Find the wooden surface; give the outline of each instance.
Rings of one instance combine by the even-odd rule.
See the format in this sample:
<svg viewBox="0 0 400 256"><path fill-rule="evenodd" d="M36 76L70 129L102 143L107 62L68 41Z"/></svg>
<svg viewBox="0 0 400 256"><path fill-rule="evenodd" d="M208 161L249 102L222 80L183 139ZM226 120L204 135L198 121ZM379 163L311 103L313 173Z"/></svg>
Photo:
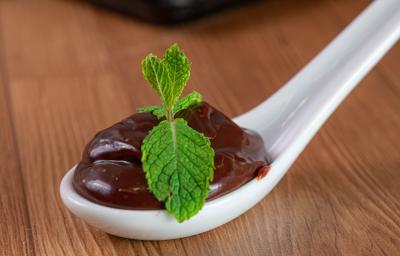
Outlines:
<svg viewBox="0 0 400 256"><path fill-rule="evenodd" d="M0 255L399 255L400 244L400 45L395 46L378 66L373 70L327 122L278 186L260 203L241 217L213 231L180 240L153 242L133 241L108 235L89 226L68 212L61 202L58 191L59 182L66 171L78 161L85 144L95 133L135 111L137 107L157 103L157 98L141 76L139 62L149 52L160 53L173 42L178 41L193 62L189 90L199 90L207 100L230 116L235 116L256 105L274 92L304 65L369 3L363 0L299 1L271 0L227 11L189 24L172 27L154 26L108 12L78 1L0 1L0 208Z"/></svg>

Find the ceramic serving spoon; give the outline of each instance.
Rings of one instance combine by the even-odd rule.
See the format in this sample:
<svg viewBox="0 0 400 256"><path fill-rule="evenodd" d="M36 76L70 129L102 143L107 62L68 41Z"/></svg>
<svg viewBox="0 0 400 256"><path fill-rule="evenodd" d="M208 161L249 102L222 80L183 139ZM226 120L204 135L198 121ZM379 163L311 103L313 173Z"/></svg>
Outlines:
<svg viewBox="0 0 400 256"><path fill-rule="evenodd" d="M82 197L73 189L72 182L74 167L67 173L61 182L60 191L63 202L70 211L91 225L113 235L128 238L147 240L162 240L180 238L197 234L213 229L237 217L252 207L267 195L276 185L325 121L365 75L397 41L400 35L400 0L379 0L374 2L368 7L335 39L291 80L271 97L250 111L238 117L234 121L242 127L257 131L263 138L268 155L272 161L271 168L267 176L260 180L254 179L236 190L217 199L207 202L202 210L196 215L183 223L179 223L164 210L127 210L108 207L94 203Z"/></svg>

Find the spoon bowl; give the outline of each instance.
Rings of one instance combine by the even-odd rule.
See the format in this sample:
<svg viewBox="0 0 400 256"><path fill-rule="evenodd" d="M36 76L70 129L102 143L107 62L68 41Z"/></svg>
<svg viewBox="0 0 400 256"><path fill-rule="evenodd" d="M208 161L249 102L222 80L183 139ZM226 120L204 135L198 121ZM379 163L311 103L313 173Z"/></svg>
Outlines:
<svg viewBox="0 0 400 256"><path fill-rule="evenodd" d="M70 211L84 220L89 224L111 234L121 237L144 240L163 240L181 238L201 233L222 225L237 217L249 209L262 199L278 182L284 172L275 169L268 174L269 178L264 178L260 180L254 179L245 185L234 191L226 195L208 202L199 213L183 223L179 223L164 210L129 210L113 208L94 203L79 195L72 186L72 182L75 166L65 175L61 183L61 195L64 203ZM273 178L273 172L275 172L275 178Z"/></svg>
<svg viewBox="0 0 400 256"><path fill-rule="evenodd" d="M271 97L250 111L234 119L239 126L256 131L262 136L269 157L272 162L270 170L264 178L254 179L232 192L221 197L208 202L198 214L183 223L179 223L164 210L129 210L107 207L90 201L81 196L74 190L72 183L75 167L68 171L61 182L60 189L61 198L68 209L89 224L113 235L128 238L146 240L163 240L180 238L197 234L210 230L224 224L237 217L252 207L265 197L276 185L325 121L358 83L368 72L397 41L400 35L400 1L396 0L374 1L338 36L319 54L282 88Z"/></svg>

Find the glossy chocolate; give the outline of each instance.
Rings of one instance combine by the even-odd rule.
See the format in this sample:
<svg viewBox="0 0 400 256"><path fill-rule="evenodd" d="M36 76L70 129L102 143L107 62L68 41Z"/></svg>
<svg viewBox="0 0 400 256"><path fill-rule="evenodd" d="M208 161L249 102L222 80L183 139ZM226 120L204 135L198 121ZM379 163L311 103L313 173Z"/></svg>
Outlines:
<svg viewBox="0 0 400 256"><path fill-rule="evenodd" d="M153 126L159 122L155 117L148 113L137 113L98 133L95 137L86 147L81 161L75 171L73 185L77 192L86 198L97 203L117 208L134 209L164 209L163 203L159 202L149 190L141 164L141 143ZM216 198L236 189L258 175L264 174L267 166L265 149L261 137L252 131L240 128L230 119L207 103L192 108L181 112L177 115L184 118L192 128L202 133L211 140L211 144L215 152L215 167L214 178L210 185L209 200Z"/></svg>

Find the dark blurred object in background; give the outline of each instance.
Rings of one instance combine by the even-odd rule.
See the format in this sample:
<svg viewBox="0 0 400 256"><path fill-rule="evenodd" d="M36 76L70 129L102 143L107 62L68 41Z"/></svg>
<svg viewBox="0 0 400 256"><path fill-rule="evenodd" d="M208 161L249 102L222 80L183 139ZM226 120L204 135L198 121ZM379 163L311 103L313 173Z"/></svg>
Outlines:
<svg viewBox="0 0 400 256"><path fill-rule="evenodd" d="M122 13L133 16L156 23L167 24L180 22L206 15L226 7L228 7L238 3L250 2L255 0L88 0L92 3L115 10Z"/></svg>

